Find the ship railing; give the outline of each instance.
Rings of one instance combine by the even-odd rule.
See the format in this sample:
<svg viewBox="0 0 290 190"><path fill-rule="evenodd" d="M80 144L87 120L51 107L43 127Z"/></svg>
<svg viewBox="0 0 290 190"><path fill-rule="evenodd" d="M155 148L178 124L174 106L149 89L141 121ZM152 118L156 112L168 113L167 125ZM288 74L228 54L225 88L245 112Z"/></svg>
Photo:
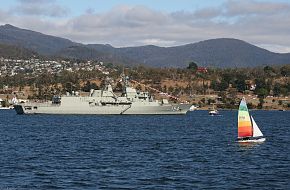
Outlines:
<svg viewBox="0 0 290 190"><path fill-rule="evenodd" d="M58 107L62 104L54 104L51 102L28 102L22 105L27 106L34 106L49 107L53 107L51 106L55 107Z"/></svg>

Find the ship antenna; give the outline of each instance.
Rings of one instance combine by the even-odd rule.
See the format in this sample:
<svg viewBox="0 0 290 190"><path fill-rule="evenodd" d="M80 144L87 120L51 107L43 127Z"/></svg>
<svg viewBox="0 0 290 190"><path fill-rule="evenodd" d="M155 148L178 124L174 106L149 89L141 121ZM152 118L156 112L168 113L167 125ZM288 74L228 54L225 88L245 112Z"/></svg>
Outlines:
<svg viewBox="0 0 290 190"><path fill-rule="evenodd" d="M123 70L121 76L121 80L123 84L122 83L123 90L123 94L126 95L126 89L129 85L128 82L129 78L130 77L126 76L125 71L125 69L123 65Z"/></svg>

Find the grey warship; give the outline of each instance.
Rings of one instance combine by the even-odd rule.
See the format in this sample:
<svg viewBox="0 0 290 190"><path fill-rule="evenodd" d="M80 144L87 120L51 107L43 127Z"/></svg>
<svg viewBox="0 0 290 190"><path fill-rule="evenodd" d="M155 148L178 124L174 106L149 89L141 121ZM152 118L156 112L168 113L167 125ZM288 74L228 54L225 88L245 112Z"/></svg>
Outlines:
<svg viewBox="0 0 290 190"><path fill-rule="evenodd" d="M68 94L64 96L54 96L51 101L43 103L34 103L32 102L15 104L14 107L17 114L85 114L108 115L116 115L120 114L125 115L146 115L144 114L153 115L167 115L186 114L189 109L191 105L189 104L170 104L167 99L163 99L162 101L154 100L152 96L147 92L138 91L134 88L128 85L127 80L125 76L123 87L123 92L121 96L117 96L113 91L111 84L107 84L104 89L100 90L91 89L91 90L88 96L81 96L77 93Z"/></svg>

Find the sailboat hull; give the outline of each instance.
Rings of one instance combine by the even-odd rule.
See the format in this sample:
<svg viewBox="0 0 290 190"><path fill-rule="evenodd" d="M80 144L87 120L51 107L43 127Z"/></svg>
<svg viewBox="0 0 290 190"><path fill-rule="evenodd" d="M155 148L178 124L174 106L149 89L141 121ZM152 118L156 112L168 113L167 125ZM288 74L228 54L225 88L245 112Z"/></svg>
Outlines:
<svg viewBox="0 0 290 190"><path fill-rule="evenodd" d="M258 143L263 142L267 139L263 137L258 138L256 137L250 137L248 138L244 138L238 139L238 142L241 143Z"/></svg>

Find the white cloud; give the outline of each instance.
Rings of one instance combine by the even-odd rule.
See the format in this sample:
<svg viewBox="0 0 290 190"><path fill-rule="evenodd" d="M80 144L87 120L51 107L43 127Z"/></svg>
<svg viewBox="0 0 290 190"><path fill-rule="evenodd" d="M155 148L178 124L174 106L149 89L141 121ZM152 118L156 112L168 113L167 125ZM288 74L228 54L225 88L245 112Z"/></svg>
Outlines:
<svg viewBox="0 0 290 190"><path fill-rule="evenodd" d="M38 16L57 17L62 17L68 15L69 10L68 9L63 7L56 4L54 0L48 0L50 1L44 0L18 0L19 4L15 5L17 6L11 8L10 11L11 14L22 15L29 16L27 15L34 16Z"/></svg>
<svg viewBox="0 0 290 190"><path fill-rule="evenodd" d="M2 25L7 23L9 21L8 17L9 19L9 14L6 12L0 9L0 24L2 24Z"/></svg>
<svg viewBox="0 0 290 190"><path fill-rule="evenodd" d="M175 44L177 42L173 41L169 41L158 39L145 39L143 40L136 41L141 43L139 44L145 45L149 45L164 46L171 46Z"/></svg>
<svg viewBox="0 0 290 190"><path fill-rule="evenodd" d="M289 12L290 7L290 3L272 2L264 2L253 0L242 0L244 1L238 0L228 0L225 4L226 11L228 15L235 16L243 15L247 16L252 15L268 15Z"/></svg>
<svg viewBox="0 0 290 190"><path fill-rule="evenodd" d="M258 44L258 46L273 52L285 53L289 53L290 51L290 47L288 46L275 45L271 44Z"/></svg>

